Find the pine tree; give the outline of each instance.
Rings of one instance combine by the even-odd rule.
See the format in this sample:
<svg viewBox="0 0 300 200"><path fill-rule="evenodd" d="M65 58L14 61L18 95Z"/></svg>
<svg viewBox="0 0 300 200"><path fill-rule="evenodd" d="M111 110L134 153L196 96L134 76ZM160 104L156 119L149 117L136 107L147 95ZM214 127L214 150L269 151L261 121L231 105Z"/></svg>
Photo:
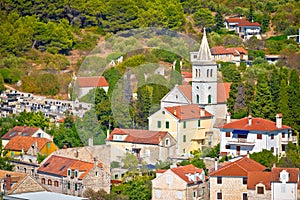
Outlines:
<svg viewBox="0 0 300 200"><path fill-rule="evenodd" d="M288 96L289 94L289 107L291 111L290 114L291 120L292 120L290 125L299 132L300 130L300 84L298 72L296 69L292 69L290 74L289 83Z"/></svg>
<svg viewBox="0 0 300 200"><path fill-rule="evenodd" d="M142 128L147 128L148 122L148 118L150 114L151 104L151 88L148 86L146 85L142 87L139 87L137 93L136 112L136 121L137 127Z"/></svg>
<svg viewBox="0 0 300 200"><path fill-rule="evenodd" d="M252 22L254 20L253 11L253 6L251 1L250 4L249 13L247 17L248 21Z"/></svg>
<svg viewBox="0 0 300 200"><path fill-rule="evenodd" d="M283 117L283 123L287 125L290 125L291 123L289 118L290 115L288 103L289 102L289 98L287 89L287 85L285 81L286 80L281 80L279 96L278 101L278 112L282 113Z"/></svg>
<svg viewBox="0 0 300 200"><path fill-rule="evenodd" d="M224 20L221 12L221 8L220 10L218 7L217 12L215 16L215 22L216 30L218 30L223 27L224 27Z"/></svg>
<svg viewBox="0 0 300 200"><path fill-rule="evenodd" d="M275 68L274 68L271 73L269 84L270 89L272 97L275 107L275 111L278 112L279 112L280 109L279 102L280 89L281 83L280 77L277 69Z"/></svg>

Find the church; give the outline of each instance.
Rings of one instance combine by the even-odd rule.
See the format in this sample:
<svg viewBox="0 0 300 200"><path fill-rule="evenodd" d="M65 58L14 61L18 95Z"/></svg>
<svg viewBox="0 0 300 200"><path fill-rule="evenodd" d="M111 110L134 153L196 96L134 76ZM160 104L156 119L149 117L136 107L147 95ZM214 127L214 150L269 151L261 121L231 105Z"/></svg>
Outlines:
<svg viewBox="0 0 300 200"><path fill-rule="evenodd" d="M177 154L181 155L185 155L194 150L201 150L205 147L215 146L219 141L219 130L214 128L221 125L225 122L227 110L226 101L229 96L230 87L230 83L218 82L218 74L217 65L212 56L207 39L206 32L204 29L202 41L198 52L190 52L190 60L192 64L192 85L177 85L167 94L161 99L161 109L149 117L149 130L164 131L169 131L177 141Z"/></svg>

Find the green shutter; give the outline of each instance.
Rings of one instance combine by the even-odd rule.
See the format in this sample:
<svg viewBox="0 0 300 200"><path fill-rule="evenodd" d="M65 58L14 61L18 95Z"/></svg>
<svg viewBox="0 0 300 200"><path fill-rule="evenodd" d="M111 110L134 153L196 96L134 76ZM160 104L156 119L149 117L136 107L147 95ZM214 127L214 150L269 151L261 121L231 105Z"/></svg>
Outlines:
<svg viewBox="0 0 300 200"><path fill-rule="evenodd" d="M161 128L161 121L158 121L157 123L157 127L160 128Z"/></svg>
<svg viewBox="0 0 300 200"><path fill-rule="evenodd" d="M166 128L169 129L169 121L166 121Z"/></svg>

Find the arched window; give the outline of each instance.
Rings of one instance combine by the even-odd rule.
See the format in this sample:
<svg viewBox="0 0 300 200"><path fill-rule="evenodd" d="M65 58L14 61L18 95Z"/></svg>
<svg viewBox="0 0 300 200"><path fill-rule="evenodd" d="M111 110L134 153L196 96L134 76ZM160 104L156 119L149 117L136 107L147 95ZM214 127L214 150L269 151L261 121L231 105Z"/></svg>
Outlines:
<svg viewBox="0 0 300 200"><path fill-rule="evenodd" d="M200 77L201 76L200 71L200 69L198 69L198 77Z"/></svg>
<svg viewBox="0 0 300 200"><path fill-rule="evenodd" d="M211 95L208 95L208 103L211 103Z"/></svg>
<svg viewBox="0 0 300 200"><path fill-rule="evenodd" d="M57 187L59 186L59 182L58 181L54 181L54 186Z"/></svg>
<svg viewBox="0 0 300 200"><path fill-rule="evenodd" d="M170 144L170 139L168 137L165 141L165 146L169 146Z"/></svg>
<svg viewBox="0 0 300 200"><path fill-rule="evenodd" d="M209 69L207 69L207 77L209 77Z"/></svg>
<svg viewBox="0 0 300 200"><path fill-rule="evenodd" d="M45 184L45 178L42 178L41 181L42 184Z"/></svg>
<svg viewBox="0 0 300 200"><path fill-rule="evenodd" d="M50 179L48 179L48 185L52 185L52 180Z"/></svg>
<svg viewBox="0 0 300 200"><path fill-rule="evenodd" d="M211 69L210 72L210 77L212 77L213 69Z"/></svg>
<svg viewBox="0 0 300 200"><path fill-rule="evenodd" d="M196 101L198 105L200 101L200 99L199 95L196 95Z"/></svg>

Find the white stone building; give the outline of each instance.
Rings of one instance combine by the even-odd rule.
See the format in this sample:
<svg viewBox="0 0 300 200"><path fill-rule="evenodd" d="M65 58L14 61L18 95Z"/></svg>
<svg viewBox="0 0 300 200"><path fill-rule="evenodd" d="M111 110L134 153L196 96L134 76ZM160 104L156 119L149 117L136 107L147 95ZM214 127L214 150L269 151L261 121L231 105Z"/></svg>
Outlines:
<svg viewBox="0 0 300 200"><path fill-rule="evenodd" d="M276 118L276 122L260 118L255 118L250 116L242 119L237 120L232 122L228 119L228 123L220 127L221 136L220 149L221 153L235 156L244 155L255 152L260 152L264 149L273 151L274 155L277 155L285 152L285 149L289 141L290 142L296 143L297 139L296 134L291 132L291 127L282 125L282 115L277 113Z"/></svg>

